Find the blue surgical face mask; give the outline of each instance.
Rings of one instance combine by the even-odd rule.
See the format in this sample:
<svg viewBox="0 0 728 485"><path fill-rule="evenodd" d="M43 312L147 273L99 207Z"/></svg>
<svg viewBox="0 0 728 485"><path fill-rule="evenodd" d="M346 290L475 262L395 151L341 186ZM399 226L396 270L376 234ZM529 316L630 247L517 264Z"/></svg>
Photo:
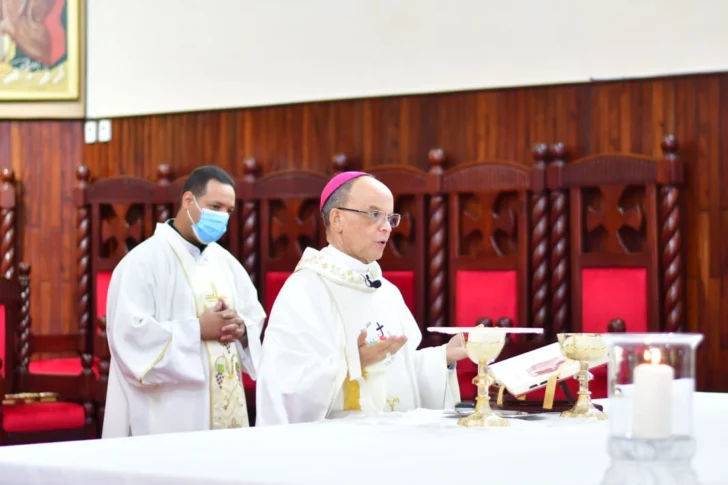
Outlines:
<svg viewBox="0 0 728 485"><path fill-rule="evenodd" d="M196 224L187 209L187 213L192 223L192 230L199 241L203 244L209 244L218 241L226 232L229 218L229 214L225 212L214 211L206 208L200 208L195 198L195 203L200 211L201 215L199 220Z"/></svg>

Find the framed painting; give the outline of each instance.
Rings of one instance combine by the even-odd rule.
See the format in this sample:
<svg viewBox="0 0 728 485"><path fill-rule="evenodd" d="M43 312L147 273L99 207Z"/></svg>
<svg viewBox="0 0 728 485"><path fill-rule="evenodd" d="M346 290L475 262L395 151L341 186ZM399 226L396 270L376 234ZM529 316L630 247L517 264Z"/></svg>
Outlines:
<svg viewBox="0 0 728 485"><path fill-rule="evenodd" d="M0 0L0 101L67 101L79 99L81 90L80 72L81 58L81 21L80 0Z"/></svg>

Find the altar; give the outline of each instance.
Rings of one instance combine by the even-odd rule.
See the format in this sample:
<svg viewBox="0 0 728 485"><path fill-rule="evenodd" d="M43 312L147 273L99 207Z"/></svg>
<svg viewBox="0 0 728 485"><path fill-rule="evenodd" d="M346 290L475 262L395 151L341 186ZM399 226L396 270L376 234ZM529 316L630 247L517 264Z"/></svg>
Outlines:
<svg viewBox="0 0 728 485"><path fill-rule="evenodd" d="M357 416L308 424L47 444L0 448L0 485L55 484L214 485L218 484L263 485L283 484L338 485L373 484L380 485L405 483L432 484L484 483L551 484L572 483L598 485L609 462L607 451L608 421L563 419L556 414L537 415L526 419L511 419L508 428L463 428L456 425L456 418L442 411L419 410L407 413L394 413L367 418ZM728 394L696 393L695 398L695 432L697 452L693 465L703 485L728 484L725 460L728 455L728 421L723 417L728 406ZM598 400L608 413L608 402Z"/></svg>

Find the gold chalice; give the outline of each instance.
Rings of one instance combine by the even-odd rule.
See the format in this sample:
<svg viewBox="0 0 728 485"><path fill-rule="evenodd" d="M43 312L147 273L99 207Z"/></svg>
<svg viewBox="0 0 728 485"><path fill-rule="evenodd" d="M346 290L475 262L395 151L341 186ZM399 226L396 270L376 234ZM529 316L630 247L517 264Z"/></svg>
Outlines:
<svg viewBox="0 0 728 485"><path fill-rule="evenodd" d="M580 370L575 376L579 383L579 389L576 403L571 409L561 413L561 417L574 418L589 418L606 419L607 415L595 407L591 400L591 393L589 389L589 382L593 377L589 370L589 366L604 360L608 352L607 346L600 334L582 333L563 333L557 335L561 352L567 359L580 362Z"/></svg>
<svg viewBox="0 0 728 485"><path fill-rule="evenodd" d="M476 328L467 333L461 334L467 355L478 367L478 375L472 380L478 391L474 413L458 420L458 425L470 427L504 427L509 425L507 420L494 414L489 404L489 388L495 380L488 374L488 365L499 356L505 344L506 332L500 329L490 328Z"/></svg>

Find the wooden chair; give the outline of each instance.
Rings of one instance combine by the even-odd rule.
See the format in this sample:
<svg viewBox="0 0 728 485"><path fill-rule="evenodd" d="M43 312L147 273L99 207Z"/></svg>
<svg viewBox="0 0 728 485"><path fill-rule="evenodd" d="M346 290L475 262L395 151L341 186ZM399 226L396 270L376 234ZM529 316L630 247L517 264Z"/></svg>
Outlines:
<svg viewBox="0 0 728 485"><path fill-rule="evenodd" d="M426 262L429 238L428 216L430 197L439 193L440 177L439 170L442 160L435 158L432 172L427 172L405 165L386 165L374 167L366 171L383 183L392 191L395 201L395 211L401 214L402 218L399 226L393 230L383 256L379 262L383 269L383 276L397 287L402 294L404 300L425 334L427 325L427 302L428 280ZM350 164L344 155L340 154L333 157L333 169L338 172L345 166Z"/></svg>
<svg viewBox="0 0 728 485"><path fill-rule="evenodd" d="M63 349L57 344L63 340L55 337L29 335L30 323L30 266L21 262L18 269L19 275L17 281L0 278L0 327L3 331L0 335L0 393L4 398L0 410L0 444L20 444L95 438L97 436L93 400L95 393L95 378L90 371L90 355L85 359L84 372L77 374L44 374L30 372L28 362L28 345L18 343L22 340L41 352L56 352Z"/></svg>
<svg viewBox="0 0 728 485"><path fill-rule="evenodd" d="M106 300L112 273L117 264L130 250L154 233L154 183L141 178L121 176L102 179L91 182L88 167L79 166L76 173L78 183L74 195L77 212L77 308L80 332L86 346L94 355L99 364L97 397L99 422L103 423L110 354L106 337ZM58 361L59 366L65 362Z"/></svg>
<svg viewBox="0 0 728 485"><path fill-rule="evenodd" d="M677 144L673 136L667 135L662 142L663 158L657 159L631 154L597 154L566 163L564 144L556 144L551 148L553 160L547 171L547 181L552 201L552 300L553 332L589 332L602 333L610 331L645 332L663 331L674 332L683 330L685 325L681 221L678 186L683 182L683 166L677 155ZM595 380L591 384L593 398L606 397L606 370L602 368L594 371Z"/></svg>
<svg viewBox="0 0 728 485"><path fill-rule="evenodd" d="M15 377L6 381L6 389L13 393L29 389L47 393L60 393L65 397L76 397L83 406L68 407L64 404L30 409L34 412L40 408L44 413L33 430L40 432L20 438L22 442L49 439L60 440L85 435L84 428L92 423L85 423L84 413L93 411L92 399L87 396L82 387L89 381L93 381L93 361L86 349L83 340L78 334L66 335L37 335L32 332L28 300L30 287L26 286L23 293L24 299L22 318L12 320L13 328L7 328L4 322L0 324L0 338L11 346L12 352L4 353L6 373ZM16 225L19 218L17 211L16 183L13 170L5 168L0 174L0 221L0 240L4 241L0 249L0 272L3 279L28 284L30 267L26 265L18 266L16 260L17 236ZM17 415L18 408L12 408L11 415L23 420L36 419L25 414ZM73 357L57 359L53 357L72 353ZM53 430L50 434L43 432ZM11 336L6 340L5 335Z"/></svg>
<svg viewBox="0 0 728 485"><path fill-rule="evenodd" d="M253 186L253 198L257 204L259 212L260 235L259 242L259 296L267 314L269 314L276 297L288 277L294 270L306 247L320 248L326 245L325 230L319 209L320 194L331 177L306 170L295 169L275 173L256 179ZM341 166L338 170L343 171L345 167Z"/></svg>
<svg viewBox="0 0 728 485"><path fill-rule="evenodd" d="M40 374L76 375L96 370L93 361L85 356L89 355L84 340L80 334L48 335L41 336L33 335L31 327L26 327L17 336L16 342L20 349L18 364L28 368L31 373ZM16 260L17 236L16 228L18 217L16 205L16 183L13 170L5 168L0 175L0 210L2 214L2 225L0 225L0 237L3 241L0 258L0 275L7 279L14 280L18 279L18 269ZM55 358L57 355L73 354L73 357ZM40 357L31 360L31 354ZM0 335L4 331L0 327ZM46 350L50 348L55 350Z"/></svg>
<svg viewBox="0 0 728 485"><path fill-rule="evenodd" d="M450 324L456 326L472 326L482 318L487 317L494 321L507 319L515 326L546 326L549 303L543 288L547 287L546 254L543 248L548 236L544 171L547 150L540 144L534 154L536 164L531 168L513 162L483 161L462 164L445 172L442 177L442 191L447 195L449 211L448 224L449 245L448 252L448 280ZM476 389L471 380L476 374L475 365L466 360L457 364L462 400L475 398Z"/></svg>

